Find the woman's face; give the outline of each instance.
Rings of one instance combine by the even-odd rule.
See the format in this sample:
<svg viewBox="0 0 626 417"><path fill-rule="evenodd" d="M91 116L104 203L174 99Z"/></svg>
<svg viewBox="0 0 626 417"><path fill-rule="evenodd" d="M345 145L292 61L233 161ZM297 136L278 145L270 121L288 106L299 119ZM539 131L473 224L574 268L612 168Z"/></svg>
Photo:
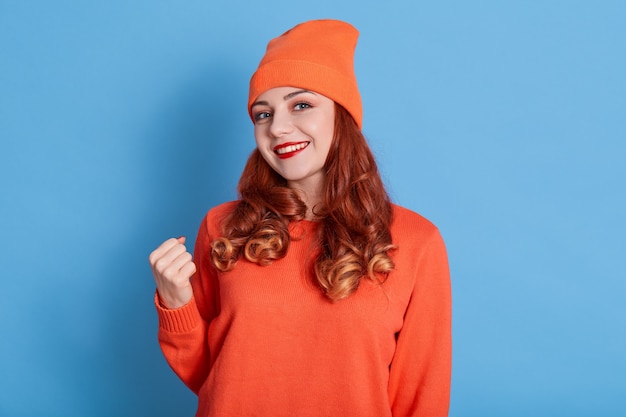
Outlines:
<svg viewBox="0 0 626 417"><path fill-rule="evenodd" d="M320 94L299 88L287 87L278 87L266 91L260 95L252 106L251 110L254 121L254 131L257 147L266 162L279 174L286 179L291 187L307 190L317 190L322 183L324 176L323 168L332 142L334 130L334 101Z"/></svg>

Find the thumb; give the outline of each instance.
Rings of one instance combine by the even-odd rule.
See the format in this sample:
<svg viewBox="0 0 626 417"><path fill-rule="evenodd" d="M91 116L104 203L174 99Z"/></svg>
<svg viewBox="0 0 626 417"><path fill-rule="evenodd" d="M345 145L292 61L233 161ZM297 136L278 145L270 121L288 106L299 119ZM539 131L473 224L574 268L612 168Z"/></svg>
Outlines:
<svg viewBox="0 0 626 417"><path fill-rule="evenodd" d="M185 236L181 236L177 238L178 243L183 244L185 243L186 239L186 237Z"/></svg>

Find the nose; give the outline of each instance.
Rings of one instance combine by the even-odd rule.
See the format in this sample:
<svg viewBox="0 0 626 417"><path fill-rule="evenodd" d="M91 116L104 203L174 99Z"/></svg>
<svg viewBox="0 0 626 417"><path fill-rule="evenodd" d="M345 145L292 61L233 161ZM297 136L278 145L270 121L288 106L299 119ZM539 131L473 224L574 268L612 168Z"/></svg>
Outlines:
<svg viewBox="0 0 626 417"><path fill-rule="evenodd" d="M275 110L272 116L269 131L272 136L277 138L289 133L293 130L292 120L288 112L279 110Z"/></svg>

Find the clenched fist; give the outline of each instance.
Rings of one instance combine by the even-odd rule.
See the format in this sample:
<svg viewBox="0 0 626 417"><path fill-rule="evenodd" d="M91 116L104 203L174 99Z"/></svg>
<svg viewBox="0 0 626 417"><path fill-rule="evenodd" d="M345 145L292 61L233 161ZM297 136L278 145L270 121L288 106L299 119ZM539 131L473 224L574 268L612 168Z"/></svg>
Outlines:
<svg viewBox="0 0 626 417"><path fill-rule="evenodd" d="M161 302L164 307L172 309L182 307L190 301L193 295L190 279L197 269L192 259L192 255L187 251L184 245L186 237L179 237L178 239L170 238L164 242L150 254L149 260L156 283L157 289Z"/></svg>

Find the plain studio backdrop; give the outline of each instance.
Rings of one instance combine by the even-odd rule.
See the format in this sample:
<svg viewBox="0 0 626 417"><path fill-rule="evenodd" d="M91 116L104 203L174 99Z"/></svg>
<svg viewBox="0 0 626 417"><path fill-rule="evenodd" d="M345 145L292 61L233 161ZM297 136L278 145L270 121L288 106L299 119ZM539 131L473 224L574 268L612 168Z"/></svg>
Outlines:
<svg viewBox="0 0 626 417"><path fill-rule="evenodd" d="M153 281L146 256L164 239L185 234L192 246L200 222L209 207L233 198L240 171L254 143L246 108L248 82L269 40L304 19L335 18L349 21L361 31L355 65L364 105L364 129L393 200L426 216L439 226L448 246L452 274L454 347L451 416L626 416L626 281L626 3L622 1L405 1L322 0L313 2L203 1L111 1L105 2L0 0L0 416L22 417L192 416L196 399L168 368L157 345Z"/></svg>

